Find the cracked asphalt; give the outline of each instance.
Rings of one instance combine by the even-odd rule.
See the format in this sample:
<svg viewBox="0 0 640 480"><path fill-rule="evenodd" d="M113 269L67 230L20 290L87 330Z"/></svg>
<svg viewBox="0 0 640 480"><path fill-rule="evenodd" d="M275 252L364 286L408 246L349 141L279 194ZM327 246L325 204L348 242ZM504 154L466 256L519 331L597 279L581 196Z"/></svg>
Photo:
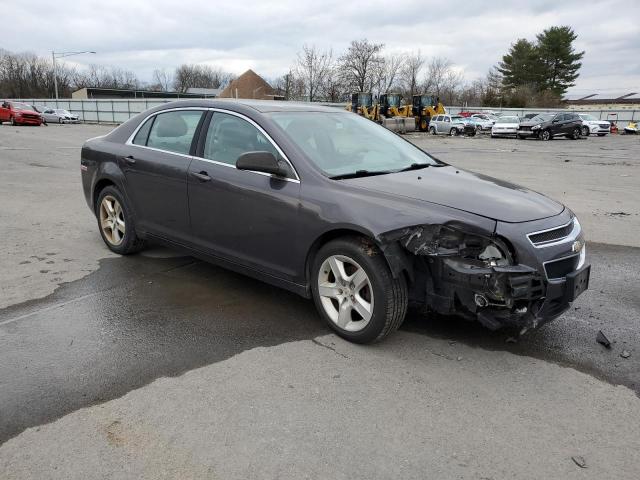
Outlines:
<svg viewBox="0 0 640 480"><path fill-rule="evenodd" d="M426 470L439 478L632 478L640 469L640 434L635 426L640 413L640 274L638 141L625 137L549 142L409 136L412 140L450 163L524 184L564 201L579 215L586 230L592 273L591 287L562 318L511 343L511 332L490 332L463 319L425 316L412 309L400 332L382 344L366 347L347 344L330 333L306 299L157 246L127 258L112 256L103 245L80 191L78 157L81 140L107 132L109 127L85 125L18 129L0 125L0 227L4 233L0 245L0 478L423 478ZM594 341L600 329L614 342L609 351ZM580 470L570 458L583 455L589 468ZM533 163L552 173L549 177L535 174ZM589 155L598 151L607 152L603 164Z"/></svg>

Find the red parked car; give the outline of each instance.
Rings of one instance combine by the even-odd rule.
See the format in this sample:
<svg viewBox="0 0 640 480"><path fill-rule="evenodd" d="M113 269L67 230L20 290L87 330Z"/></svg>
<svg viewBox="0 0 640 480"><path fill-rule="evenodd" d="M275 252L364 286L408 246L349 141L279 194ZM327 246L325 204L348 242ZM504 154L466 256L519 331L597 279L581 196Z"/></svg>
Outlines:
<svg viewBox="0 0 640 480"><path fill-rule="evenodd" d="M24 103L11 101L4 101L0 106L0 123L5 122L9 122L13 125L33 125L40 126L43 122L42 117L38 112L34 111L32 106Z"/></svg>

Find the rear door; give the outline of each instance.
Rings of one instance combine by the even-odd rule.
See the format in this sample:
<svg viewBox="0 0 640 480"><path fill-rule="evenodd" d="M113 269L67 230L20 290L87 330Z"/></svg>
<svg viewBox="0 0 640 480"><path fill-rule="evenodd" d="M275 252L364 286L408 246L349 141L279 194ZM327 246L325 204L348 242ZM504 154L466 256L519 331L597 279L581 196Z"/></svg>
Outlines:
<svg viewBox="0 0 640 480"><path fill-rule="evenodd" d="M141 229L181 243L189 242L190 234L187 194L187 175L197 131L204 117L204 110L187 109L162 112L150 117L137 131L124 154L118 160L127 180L127 193L132 200L138 224Z"/></svg>
<svg viewBox="0 0 640 480"><path fill-rule="evenodd" d="M198 157L194 158L189 169L188 184L189 209L194 241L200 249L255 270L294 282L300 274L296 269L298 257L294 254L296 246L300 183L292 167L288 178L281 178L258 172L238 170L234 165L241 154L251 151L267 151L284 160L283 154L256 123L241 115L230 112L215 111L202 132L204 140L199 148Z"/></svg>

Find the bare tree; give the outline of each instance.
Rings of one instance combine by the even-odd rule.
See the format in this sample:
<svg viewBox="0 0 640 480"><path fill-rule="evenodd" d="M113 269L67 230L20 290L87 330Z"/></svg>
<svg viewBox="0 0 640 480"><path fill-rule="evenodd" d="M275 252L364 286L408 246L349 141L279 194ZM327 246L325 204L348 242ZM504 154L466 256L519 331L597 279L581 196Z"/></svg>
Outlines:
<svg viewBox="0 0 640 480"><path fill-rule="evenodd" d="M376 76L379 71L383 60L380 54L385 44L377 44L369 42L367 39L360 40L352 41L348 49L339 59L339 65L341 74L347 87L359 92L372 91L376 82Z"/></svg>
<svg viewBox="0 0 640 480"><path fill-rule="evenodd" d="M76 73L73 80L76 88L94 87L101 88L124 89L135 89L139 87L140 83L135 73L116 67L108 67L92 64L87 70Z"/></svg>
<svg viewBox="0 0 640 480"><path fill-rule="evenodd" d="M182 93L186 93L189 88L221 88L228 84L234 78L233 74L224 71L220 68L206 65L184 64L176 68L173 83L174 89Z"/></svg>
<svg viewBox="0 0 640 480"><path fill-rule="evenodd" d="M424 91L434 94L437 97L444 103L450 104L455 102L455 98L462 85L464 77L461 72L457 71L453 66L452 62L448 59L443 57L434 57L429 63L427 67L427 72L424 84Z"/></svg>
<svg viewBox="0 0 640 480"><path fill-rule="evenodd" d="M173 74L164 69L156 69L153 73L153 80L158 87L160 91L169 91L173 83Z"/></svg>
<svg viewBox="0 0 640 480"><path fill-rule="evenodd" d="M297 53L297 59L295 69L297 77L303 80L308 101L313 102L321 91L323 85L332 68L332 51L321 51L315 46L304 45L301 52Z"/></svg>
<svg viewBox="0 0 640 480"><path fill-rule="evenodd" d="M420 75L424 66L425 60L419 49L417 52L413 52L406 56L403 66L400 71L400 81L406 98L411 99L413 95L418 93L419 81Z"/></svg>
<svg viewBox="0 0 640 480"><path fill-rule="evenodd" d="M399 88L400 70L405 61L405 54L393 54L382 57L382 61L378 65L376 87L378 94L389 92Z"/></svg>

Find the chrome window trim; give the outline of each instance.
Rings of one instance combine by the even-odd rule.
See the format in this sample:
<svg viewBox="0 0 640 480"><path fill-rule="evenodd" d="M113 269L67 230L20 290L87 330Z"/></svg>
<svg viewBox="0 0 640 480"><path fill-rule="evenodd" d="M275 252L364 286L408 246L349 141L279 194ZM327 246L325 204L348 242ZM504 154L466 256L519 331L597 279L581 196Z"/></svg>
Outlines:
<svg viewBox="0 0 640 480"><path fill-rule="evenodd" d="M581 227L579 221L578 223L577 217L573 217L570 221L562 225L557 226L543 230L528 233L527 238L532 245L536 248L545 248L558 245L572 241L576 239L579 235L581 231ZM531 236L534 235L551 231L563 228L571 224L573 223L573 228L571 232L566 236L558 240L548 241L550 242L544 243L536 244L531 240Z"/></svg>
<svg viewBox="0 0 640 480"><path fill-rule="evenodd" d="M265 130L258 124L247 116L243 114L222 108L214 107L176 107L152 112L143 119L132 133L125 143L125 145L181 156L231 168L237 169L235 165L225 163L186 154L159 149L142 145L134 144L133 141L138 132L147 121L153 116L163 113L174 111L197 110L204 112L210 111L230 114L243 119L249 123L265 136L291 168L295 178L285 177L281 177L264 172L259 172L251 170L245 170L252 173L270 177L294 183L300 183L300 178L294 166L279 146Z"/></svg>

